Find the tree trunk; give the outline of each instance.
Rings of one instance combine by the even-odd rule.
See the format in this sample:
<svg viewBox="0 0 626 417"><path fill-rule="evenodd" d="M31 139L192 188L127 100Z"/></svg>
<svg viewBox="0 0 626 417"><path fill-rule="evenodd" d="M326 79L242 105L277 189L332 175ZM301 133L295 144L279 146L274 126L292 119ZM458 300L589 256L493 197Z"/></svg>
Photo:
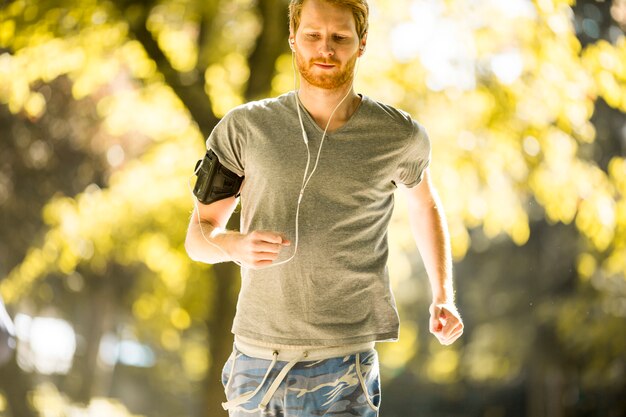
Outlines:
<svg viewBox="0 0 626 417"><path fill-rule="evenodd" d="M106 394L106 392L101 392L103 386L101 386L104 375L101 374L103 370L98 366L98 356L100 348L100 343L103 335L110 327L112 322L111 318L113 305L111 300L114 299L111 283L106 278L98 277L92 277L88 279L95 283L88 300L90 300L87 313L88 319L86 323L87 327L85 334L86 338L86 347L80 368L80 379L81 383L77 393L76 400L84 404L89 404L93 396Z"/></svg>
<svg viewBox="0 0 626 417"><path fill-rule="evenodd" d="M207 377L207 398L206 417L227 417L228 413L221 407L221 403L226 401L225 395L221 381L221 372L224 365L232 351L234 337L231 330L236 307L237 294L240 288L240 271L238 266L233 263L214 265L214 272L215 286L213 319L208 323L210 342L211 365Z"/></svg>
<svg viewBox="0 0 626 417"><path fill-rule="evenodd" d="M288 29L287 2L284 0L260 0L258 6L262 21L262 30L257 39L255 47L249 57L248 62L250 70L250 76L245 93L246 100L252 100L262 98L267 94L273 77L275 72L275 62L280 55L288 50Z"/></svg>
<svg viewBox="0 0 626 417"><path fill-rule="evenodd" d="M20 369L16 361L16 355L14 355L11 361L0 367L0 390L2 390L6 397L10 414L13 417L33 417L37 416L36 412L29 406L29 391L33 386L29 376Z"/></svg>

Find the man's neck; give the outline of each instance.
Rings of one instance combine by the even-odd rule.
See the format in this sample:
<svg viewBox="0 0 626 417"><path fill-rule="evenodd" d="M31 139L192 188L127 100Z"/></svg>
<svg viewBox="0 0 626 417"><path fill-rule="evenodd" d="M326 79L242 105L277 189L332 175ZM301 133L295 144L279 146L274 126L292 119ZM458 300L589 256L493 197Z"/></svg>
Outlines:
<svg viewBox="0 0 626 417"><path fill-rule="evenodd" d="M321 129L325 129L331 115L339 103L343 100L332 116L328 129L331 132L343 126L357 109L361 99L354 91L351 83L346 83L346 85L336 89L330 90L315 87L302 80L302 84L298 93L299 99Z"/></svg>

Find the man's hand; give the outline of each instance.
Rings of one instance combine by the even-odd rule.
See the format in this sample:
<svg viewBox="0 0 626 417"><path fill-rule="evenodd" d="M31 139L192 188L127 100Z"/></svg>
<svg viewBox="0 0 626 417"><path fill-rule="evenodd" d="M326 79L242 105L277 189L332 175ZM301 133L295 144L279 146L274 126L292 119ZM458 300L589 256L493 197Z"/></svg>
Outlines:
<svg viewBox="0 0 626 417"><path fill-rule="evenodd" d="M284 246L288 246L292 243L279 233L267 231L254 231L248 234L232 233L228 233L223 236L223 245L233 260L245 268L256 269L271 265L278 257L281 250Z"/></svg>
<svg viewBox="0 0 626 417"><path fill-rule="evenodd" d="M430 332L435 335L441 344L446 345L450 345L462 335L464 326L461 318L454 304L446 303L438 303L436 302L430 305Z"/></svg>

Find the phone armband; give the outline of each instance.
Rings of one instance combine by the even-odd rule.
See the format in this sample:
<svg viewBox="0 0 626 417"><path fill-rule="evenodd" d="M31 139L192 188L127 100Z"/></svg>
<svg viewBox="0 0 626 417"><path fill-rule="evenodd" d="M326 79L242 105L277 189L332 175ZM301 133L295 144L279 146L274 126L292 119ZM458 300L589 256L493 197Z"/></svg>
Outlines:
<svg viewBox="0 0 626 417"><path fill-rule="evenodd" d="M212 150L208 150L203 159L197 162L194 171L197 178L193 191L194 194L202 204L208 204L233 196L238 196L240 188L244 178L239 176L226 168L219 161L218 157Z"/></svg>

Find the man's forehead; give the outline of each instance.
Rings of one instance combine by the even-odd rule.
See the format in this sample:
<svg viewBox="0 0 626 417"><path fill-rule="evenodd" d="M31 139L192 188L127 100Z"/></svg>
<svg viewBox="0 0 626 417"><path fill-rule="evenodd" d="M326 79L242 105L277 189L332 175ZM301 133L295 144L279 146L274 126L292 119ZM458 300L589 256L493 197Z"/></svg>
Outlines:
<svg viewBox="0 0 626 417"><path fill-rule="evenodd" d="M303 29L320 29L326 27L330 23L331 23L334 29L339 30L355 30L355 25L349 23L333 24L333 22L328 22L313 21L307 22L302 19L300 26Z"/></svg>
<svg viewBox="0 0 626 417"><path fill-rule="evenodd" d="M300 26L304 28L317 29L324 27L330 24L337 30L355 30L355 22L352 10L348 7L335 4L321 0L308 0L304 2L300 17Z"/></svg>

